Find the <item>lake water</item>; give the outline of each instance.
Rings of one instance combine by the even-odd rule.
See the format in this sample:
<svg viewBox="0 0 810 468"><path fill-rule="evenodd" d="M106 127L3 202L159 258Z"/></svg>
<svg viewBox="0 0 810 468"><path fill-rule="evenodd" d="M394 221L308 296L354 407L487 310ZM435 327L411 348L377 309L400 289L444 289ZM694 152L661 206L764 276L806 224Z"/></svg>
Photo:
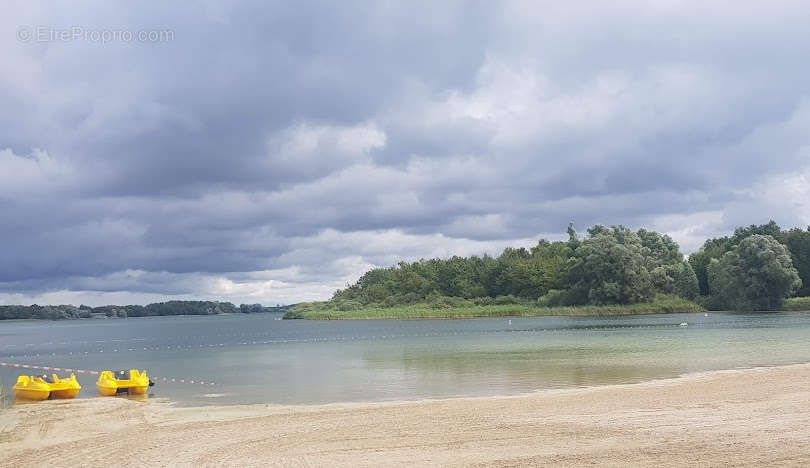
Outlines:
<svg viewBox="0 0 810 468"><path fill-rule="evenodd" d="M146 369L158 382L150 391L150 397L164 397L183 405L262 403L307 404L516 394L544 389L636 382L681 375L689 372L810 362L810 313L753 314L717 313L648 315L619 317L552 317L448 320L284 321L276 314L165 317L49 322L0 322L0 361L86 370ZM7 393L23 370L0 366L0 379ZM95 397L95 375L77 374L83 387L80 397Z"/></svg>

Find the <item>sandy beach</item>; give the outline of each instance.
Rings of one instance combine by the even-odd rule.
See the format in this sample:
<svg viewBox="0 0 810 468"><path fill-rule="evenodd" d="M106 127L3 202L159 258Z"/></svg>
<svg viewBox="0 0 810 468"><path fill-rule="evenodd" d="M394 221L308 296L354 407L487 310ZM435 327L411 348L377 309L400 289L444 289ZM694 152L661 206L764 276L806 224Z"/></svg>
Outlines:
<svg viewBox="0 0 810 468"><path fill-rule="evenodd" d="M810 463L810 364L715 372L639 384L552 391L511 397L467 398L431 401L297 406L266 405L176 408L164 401L137 402L118 398L99 398L22 405L0 412L0 465L5 466L258 466L521 466L549 465L572 466L797 466Z"/></svg>

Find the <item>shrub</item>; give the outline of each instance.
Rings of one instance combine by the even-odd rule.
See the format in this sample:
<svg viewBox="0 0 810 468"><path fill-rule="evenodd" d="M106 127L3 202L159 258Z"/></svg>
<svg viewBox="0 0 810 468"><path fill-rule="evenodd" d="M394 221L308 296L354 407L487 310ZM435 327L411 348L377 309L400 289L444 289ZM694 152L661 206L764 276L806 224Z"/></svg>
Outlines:
<svg viewBox="0 0 810 468"><path fill-rule="evenodd" d="M563 290L556 290L552 289L542 296L537 300L537 304L542 307L551 307L562 306L567 305L568 297L567 291Z"/></svg>
<svg viewBox="0 0 810 468"><path fill-rule="evenodd" d="M502 296L497 296L494 300L494 305L507 305L516 304L520 303L519 299L514 296L510 295L506 295Z"/></svg>
<svg viewBox="0 0 810 468"><path fill-rule="evenodd" d="M341 301L336 304L336 309L340 311L349 311L358 310L362 308L362 304L360 302L352 300L347 300L345 301Z"/></svg>
<svg viewBox="0 0 810 468"><path fill-rule="evenodd" d="M783 310L796 311L810 311L810 297L793 297L785 300L782 307Z"/></svg>

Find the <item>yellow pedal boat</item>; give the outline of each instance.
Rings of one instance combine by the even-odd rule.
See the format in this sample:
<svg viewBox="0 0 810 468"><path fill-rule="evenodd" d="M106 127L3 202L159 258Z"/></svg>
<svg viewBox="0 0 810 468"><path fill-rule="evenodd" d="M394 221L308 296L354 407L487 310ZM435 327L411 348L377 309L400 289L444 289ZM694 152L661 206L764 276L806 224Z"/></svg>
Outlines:
<svg viewBox="0 0 810 468"><path fill-rule="evenodd" d="M67 399L76 397L80 391L81 387L76 378L75 374L71 374L70 378L59 378L55 373L50 376L19 376L17 382L13 388L16 397L21 399L41 401L51 398L63 398Z"/></svg>
<svg viewBox="0 0 810 468"><path fill-rule="evenodd" d="M114 396L118 394L125 393L132 395L141 395L146 394L148 387L154 384L149 380L146 370L140 371L135 369L114 372L106 370L101 372L97 385L100 396Z"/></svg>

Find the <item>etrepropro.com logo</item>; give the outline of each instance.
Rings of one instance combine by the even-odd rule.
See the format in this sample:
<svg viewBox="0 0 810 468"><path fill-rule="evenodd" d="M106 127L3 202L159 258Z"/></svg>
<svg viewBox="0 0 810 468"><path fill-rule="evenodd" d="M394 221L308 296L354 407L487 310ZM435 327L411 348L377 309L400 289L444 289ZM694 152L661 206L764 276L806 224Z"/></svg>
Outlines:
<svg viewBox="0 0 810 468"><path fill-rule="evenodd" d="M103 44L118 42L126 43L135 42L146 43L169 42L173 41L175 36L174 29L141 29L137 30L127 29L116 29L88 28L81 26L72 26L68 28L61 28L39 25L37 26L19 26L16 33L17 40L24 43L33 42L75 42L79 41Z"/></svg>

